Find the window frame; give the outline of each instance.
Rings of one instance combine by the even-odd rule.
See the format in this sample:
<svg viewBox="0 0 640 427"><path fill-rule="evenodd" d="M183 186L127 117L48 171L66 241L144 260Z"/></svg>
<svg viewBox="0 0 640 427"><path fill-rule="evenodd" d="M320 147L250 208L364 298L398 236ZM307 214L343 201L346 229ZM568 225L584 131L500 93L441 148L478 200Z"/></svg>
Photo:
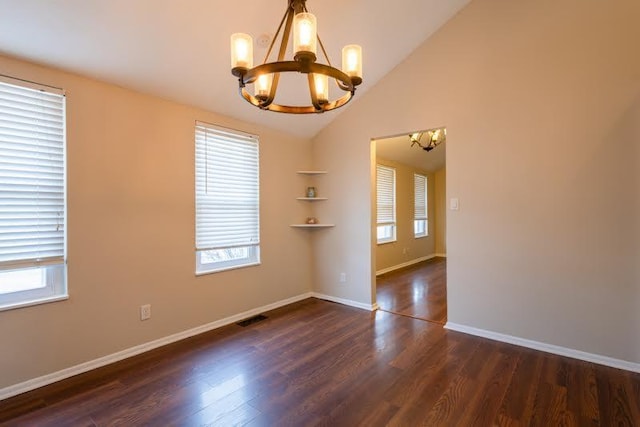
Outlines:
<svg viewBox="0 0 640 427"><path fill-rule="evenodd" d="M429 236L428 231L428 220L426 219L414 219L414 238L417 239L427 237Z"/></svg>
<svg viewBox="0 0 640 427"><path fill-rule="evenodd" d="M61 254L53 257L14 259L10 261L5 261L0 268L0 311L9 310L64 300L68 299L67 266L67 182L66 127L67 123L65 90L58 88L11 77L0 75L0 85L17 87L20 92L27 91L22 95L14 92L13 102L17 103L21 102L20 96L28 98L37 98L44 103L50 102L51 95L54 95L60 111L60 128L59 139L53 139L55 145L61 153L61 181L56 181L62 188L62 220L59 224L62 228L62 243ZM21 281L19 274L29 271L40 270L39 284L35 282L16 286L15 282ZM49 152L43 148L33 152L29 159L30 163L36 158L41 158ZM35 136L21 137L29 140L31 146L39 144L32 144L39 139ZM4 140L11 145L20 145L18 141ZM31 129L25 131L31 132L35 135L38 131L35 126ZM24 126L27 121L14 122ZM12 88L8 87L6 93L11 93ZM39 122L41 118L34 118L35 123ZM28 96L29 90L34 97ZM23 97L22 102L27 102ZM26 112L31 110L22 110Z"/></svg>
<svg viewBox="0 0 640 427"><path fill-rule="evenodd" d="M237 258L229 260L214 262L203 262L203 258L210 250L196 250L196 276L205 275L230 270L258 265L260 265L260 249L259 245L250 245L238 247L239 248L246 248L248 253L247 256ZM236 248L228 248L232 250Z"/></svg>
<svg viewBox="0 0 640 427"><path fill-rule="evenodd" d="M397 183L396 176L396 169L392 167L380 164L376 164L376 210L377 216L376 223L376 243L379 245L396 242L397 240L397 222L396 211L397 207L396 200ZM381 170L391 173L391 195L386 194L386 198L391 198L391 218L386 220L381 220L380 206L381 196L381 185L384 183L380 181Z"/></svg>
<svg viewBox="0 0 640 427"><path fill-rule="evenodd" d="M65 277L66 275L65 264L55 264L55 265L0 271L0 275L13 273L33 269L37 269L41 271L43 277L44 285L36 288L14 291L0 294L2 302L0 306L0 311L36 305L68 299Z"/></svg>
<svg viewBox="0 0 640 427"><path fill-rule="evenodd" d="M196 202L195 229L196 242L195 247L195 275L200 276L235 269L260 265L260 179L259 136L203 122L196 121L195 132L196 164L195 184L196 188L195 195ZM245 144L244 148L250 150L255 159L255 167L246 172L253 175L255 187L250 190L255 192L255 199L251 198L244 201L245 206L254 206L256 214L252 216L255 235L242 243L212 244L211 240L207 242L198 237L207 234L199 231L199 217L209 215L201 213L206 209L199 208L199 202L202 198L202 204L217 204L223 208L226 202L223 196L219 198L208 196L202 190L202 186L208 186L208 174L213 173L207 162L208 158L206 152L209 148L208 143L215 144L224 142L226 137L234 141L224 148L223 144L218 147L228 152L233 143ZM209 142L207 131L213 136ZM204 169L204 177L199 171ZM219 260L212 260L216 258L222 258ZM212 230L211 225L207 230ZM222 178L228 178L225 174ZM207 222L211 222L210 216Z"/></svg>

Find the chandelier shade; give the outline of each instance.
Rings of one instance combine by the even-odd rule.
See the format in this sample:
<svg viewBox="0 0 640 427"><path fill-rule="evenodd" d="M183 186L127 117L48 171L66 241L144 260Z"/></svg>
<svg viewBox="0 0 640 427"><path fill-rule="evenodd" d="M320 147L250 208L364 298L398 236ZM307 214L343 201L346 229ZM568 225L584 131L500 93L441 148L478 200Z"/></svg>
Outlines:
<svg viewBox="0 0 640 427"><path fill-rule="evenodd" d="M362 48L357 45L346 45L342 51L342 70L332 66L317 32L317 18L306 9L306 0L288 0L287 8L262 64L253 67L253 41L250 35L235 32L231 37L231 56L232 74L238 78L240 95L249 103L263 110L295 114L320 113L338 108L349 102L355 94L356 87L362 83ZM282 73L301 73L307 75L310 105L284 105L274 102ZM281 38L277 61L267 62L280 32ZM330 100L329 89L332 80L343 94L338 99ZM293 60L284 60L290 37L294 40L291 42ZM318 47L323 54L326 64L317 61ZM253 84L253 94L249 92L247 86Z"/></svg>
<svg viewBox="0 0 640 427"><path fill-rule="evenodd" d="M245 68L253 68L253 42L251 37L242 33L234 33L231 37L231 42L232 62L236 67Z"/></svg>

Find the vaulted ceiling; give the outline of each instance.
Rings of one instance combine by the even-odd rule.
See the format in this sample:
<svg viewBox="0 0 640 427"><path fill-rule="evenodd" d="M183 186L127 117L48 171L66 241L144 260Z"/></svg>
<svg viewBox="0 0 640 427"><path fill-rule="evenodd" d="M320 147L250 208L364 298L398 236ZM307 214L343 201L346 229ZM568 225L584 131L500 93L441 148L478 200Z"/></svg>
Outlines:
<svg viewBox="0 0 640 427"><path fill-rule="evenodd" d="M247 2L212 0L0 0L0 53L91 77L121 86L305 137L312 137L332 121L341 110L315 115L295 116L263 111L251 106L239 97L237 81L230 73L229 36L235 32L247 32L255 38L265 33L273 36L287 6L287 0L254 0ZM364 82L357 90L356 99L374 85L466 4L469 0L312 0L308 0L307 8L317 16L319 33L334 66L340 67L342 45L355 43L363 46ZM281 80L283 94L308 93L304 82L296 75ZM260 63L266 52L265 48L254 46L255 64Z"/></svg>

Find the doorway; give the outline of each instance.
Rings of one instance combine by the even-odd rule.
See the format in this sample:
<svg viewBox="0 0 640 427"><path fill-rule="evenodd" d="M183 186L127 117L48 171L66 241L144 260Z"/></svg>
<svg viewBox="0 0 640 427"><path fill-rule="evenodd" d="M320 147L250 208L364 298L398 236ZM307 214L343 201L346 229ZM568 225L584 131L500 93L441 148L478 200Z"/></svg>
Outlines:
<svg viewBox="0 0 640 427"><path fill-rule="evenodd" d="M374 211L376 237L374 244L376 278L374 282L377 305L381 310L443 324L447 316L446 283L446 129L442 127L420 131L410 132L390 137L374 139L376 171L374 185L376 192Z"/></svg>

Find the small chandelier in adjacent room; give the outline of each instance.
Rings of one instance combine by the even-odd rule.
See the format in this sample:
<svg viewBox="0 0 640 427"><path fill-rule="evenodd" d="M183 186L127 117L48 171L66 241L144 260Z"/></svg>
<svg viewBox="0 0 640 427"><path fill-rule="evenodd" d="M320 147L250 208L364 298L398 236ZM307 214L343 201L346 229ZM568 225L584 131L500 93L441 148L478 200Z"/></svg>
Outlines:
<svg viewBox="0 0 640 427"><path fill-rule="evenodd" d="M430 151L440 144L446 141L446 128L439 128L435 129L429 130L422 132L416 132L409 135L410 142L412 148L415 144L424 150ZM426 135L425 142L421 142L421 139Z"/></svg>
<svg viewBox="0 0 640 427"><path fill-rule="evenodd" d="M238 78L241 96L251 104L265 110L295 114L320 113L338 108L349 102L355 93L356 86L362 83L362 54L361 47L357 45L346 45L342 51L342 71L332 66L322 43L318 36L315 16L307 11L305 0L288 0L288 6L262 64L253 67L253 41L250 35L235 32L231 37L231 52L232 74ZM307 75L311 105L301 106L281 105L274 102L281 73L296 72ZM333 79L340 90L345 93L335 100L329 100L329 78ZM284 24L284 30L281 36L281 41L276 62L267 62L276 41ZM293 60L284 60L286 49L293 29ZM318 44L327 64L318 63L316 55ZM250 84L254 84L254 94L249 93L246 86Z"/></svg>

